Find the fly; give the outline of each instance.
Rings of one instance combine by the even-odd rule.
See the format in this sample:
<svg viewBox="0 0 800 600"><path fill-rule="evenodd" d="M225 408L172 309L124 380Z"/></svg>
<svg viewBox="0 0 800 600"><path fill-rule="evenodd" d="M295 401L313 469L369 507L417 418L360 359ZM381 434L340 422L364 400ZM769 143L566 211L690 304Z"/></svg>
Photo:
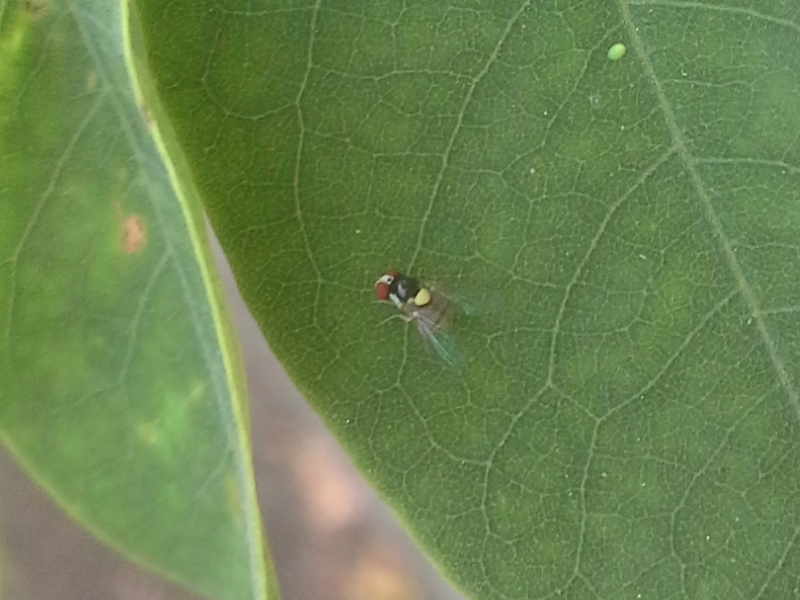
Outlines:
<svg viewBox="0 0 800 600"><path fill-rule="evenodd" d="M407 322L415 322L418 330L424 339L431 344L445 361L451 366L455 364L454 354L449 347L442 331L447 327L452 311L452 304L446 296L431 286L423 286L417 279L390 269L376 281L375 286L378 300L392 303L400 312L398 316Z"/></svg>

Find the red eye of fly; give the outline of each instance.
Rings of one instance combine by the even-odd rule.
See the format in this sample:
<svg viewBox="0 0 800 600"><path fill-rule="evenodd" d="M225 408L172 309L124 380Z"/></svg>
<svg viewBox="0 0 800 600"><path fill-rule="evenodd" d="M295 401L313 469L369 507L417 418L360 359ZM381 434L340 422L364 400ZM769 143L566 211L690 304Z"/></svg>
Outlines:
<svg viewBox="0 0 800 600"><path fill-rule="evenodd" d="M396 271L390 270L376 281L375 286L377 298L381 301L387 301L390 299L391 287L396 278L400 274Z"/></svg>
<svg viewBox="0 0 800 600"><path fill-rule="evenodd" d="M386 283L379 280L375 285L377 298L381 301L388 301L390 292L390 284Z"/></svg>

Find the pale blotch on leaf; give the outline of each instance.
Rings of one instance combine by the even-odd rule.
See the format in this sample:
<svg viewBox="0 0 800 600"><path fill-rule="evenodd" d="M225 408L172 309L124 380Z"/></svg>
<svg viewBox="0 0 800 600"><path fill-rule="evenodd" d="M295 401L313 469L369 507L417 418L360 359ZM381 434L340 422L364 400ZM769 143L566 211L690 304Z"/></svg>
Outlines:
<svg viewBox="0 0 800 600"><path fill-rule="evenodd" d="M156 445L160 439L159 429L154 422L147 422L139 425L137 429L138 436L141 441L148 445Z"/></svg>
<svg viewBox="0 0 800 600"><path fill-rule="evenodd" d="M619 60L625 56L626 50L626 46L621 43L616 43L610 47L608 51L608 59L614 61Z"/></svg>
<svg viewBox="0 0 800 600"><path fill-rule="evenodd" d="M152 133L153 120L151 112L147 104L142 104L140 107L141 113L145 124L148 130Z"/></svg>
<svg viewBox="0 0 800 600"><path fill-rule="evenodd" d="M98 87L98 76L96 70L91 70L88 74L86 80L86 90L89 94L96 92Z"/></svg>
<svg viewBox="0 0 800 600"><path fill-rule="evenodd" d="M123 223L122 243L124 251L128 254L133 254L139 251L144 247L147 237L143 221L139 216L135 215L126 218Z"/></svg>
<svg viewBox="0 0 800 600"><path fill-rule="evenodd" d="M231 474L228 474L225 479L225 489L228 502L234 516L241 524L244 516L242 512L242 500L241 489L237 478Z"/></svg>

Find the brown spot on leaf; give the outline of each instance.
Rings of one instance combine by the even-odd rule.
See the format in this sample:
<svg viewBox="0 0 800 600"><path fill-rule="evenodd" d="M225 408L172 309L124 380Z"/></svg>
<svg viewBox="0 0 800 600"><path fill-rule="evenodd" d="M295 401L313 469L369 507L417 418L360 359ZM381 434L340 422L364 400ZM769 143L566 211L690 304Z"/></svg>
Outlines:
<svg viewBox="0 0 800 600"><path fill-rule="evenodd" d="M147 236L143 220L139 216L136 215L125 218L123 225L122 242L124 251L129 254L135 253L141 250L144 246L147 240Z"/></svg>
<svg viewBox="0 0 800 600"><path fill-rule="evenodd" d="M23 7L25 11L34 16L39 17L43 16L48 6L47 0L23 0Z"/></svg>

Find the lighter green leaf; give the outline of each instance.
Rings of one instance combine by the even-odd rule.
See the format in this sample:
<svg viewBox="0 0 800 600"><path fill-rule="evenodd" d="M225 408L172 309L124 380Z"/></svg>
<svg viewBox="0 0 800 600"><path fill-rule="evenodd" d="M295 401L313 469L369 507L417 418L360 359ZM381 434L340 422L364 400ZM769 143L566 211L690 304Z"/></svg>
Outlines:
<svg viewBox="0 0 800 600"><path fill-rule="evenodd" d="M241 394L241 367L221 321L216 285L211 279L202 219L192 209L191 184L178 182L172 166L163 162L156 144L159 134L150 120L158 106L147 106L133 82L125 11L120 3L84 1L0 2L0 374L0 437L34 476L79 521L127 555L211 597L235 600L263 598L266 593L260 523L255 503L246 426L236 398Z"/></svg>
<svg viewBox="0 0 800 600"><path fill-rule="evenodd" d="M270 342L311 402L442 569L474 598L788 598L800 587L800 506L796 500L800 455L800 308L800 14L795 0L760 2L420 2L142 2L150 59L163 99L242 290ZM380 324L395 309L376 304L372 282L390 266L442 284L463 308L450 331L463 359L463 368L449 368L399 319ZM608 48L619 41L628 49L624 60L608 61Z"/></svg>

